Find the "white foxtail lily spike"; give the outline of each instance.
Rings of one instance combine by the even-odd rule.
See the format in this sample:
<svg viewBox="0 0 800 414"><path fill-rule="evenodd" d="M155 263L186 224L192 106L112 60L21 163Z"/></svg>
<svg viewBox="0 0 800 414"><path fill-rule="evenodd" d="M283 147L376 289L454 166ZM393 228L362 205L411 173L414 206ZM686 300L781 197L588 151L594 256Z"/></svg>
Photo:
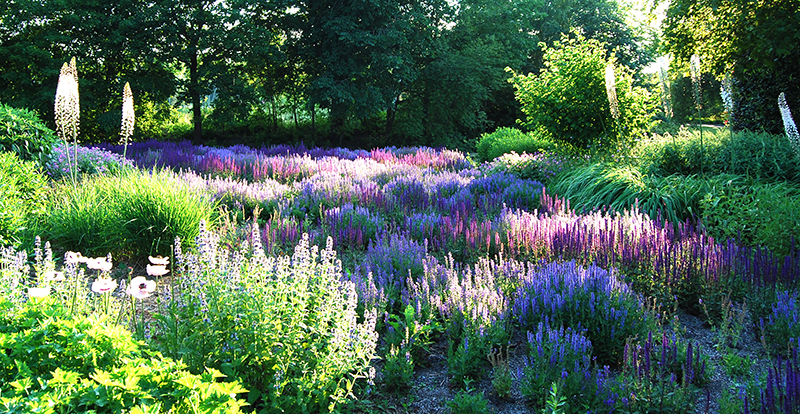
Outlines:
<svg viewBox="0 0 800 414"><path fill-rule="evenodd" d="M65 62L61 69L58 82L55 101L55 107L56 129L63 140L67 142L76 139L79 131L79 118L80 110L78 84L76 61L74 56L69 64Z"/></svg>
<svg viewBox="0 0 800 414"><path fill-rule="evenodd" d="M124 142L123 158L127 157L126 156L127 145L128 141L133 134L135 119L133 96L131 91L130 84L126 82L123 93L122 117L121 132Z"/></svg>
<svg viewBox="0 0 800 414"><path fill-rule="evenodd" d="M781 92L778 99L778 104L782 117L786 133L793 149L797 156L800 157L800 134L792 117L789 106L786 101L785 94Z"/></svg>
<svg viewBox="0 0 800 414"><path fill-rule="evenodd" d="M608 99L612 116L615 119L619 119L620 115L619 106L616 90L616 84L613 63L608 63L605 70L605 82Z"/></svg>
<svg viewBox="0 0 800 414"><path fill-rule="evenodd" d="M701 86L701 77L700 60L699 55L695 54L691 56L690 65L690 69L693 86L694 97L698 112L701 108L701 98L700 94Z"/></svg>

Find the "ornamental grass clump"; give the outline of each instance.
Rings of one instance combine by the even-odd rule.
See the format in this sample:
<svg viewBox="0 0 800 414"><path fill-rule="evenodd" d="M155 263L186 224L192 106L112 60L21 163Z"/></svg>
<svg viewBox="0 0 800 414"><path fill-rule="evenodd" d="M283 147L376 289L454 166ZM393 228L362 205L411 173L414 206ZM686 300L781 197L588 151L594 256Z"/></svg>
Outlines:
<svg viewBox="0 0 800 414"><path fill-rule="evenodd" d="M175 246L175 285L165 292L166 298L152 326L154 344L166 354L181 359L195 372L203 372L207 367L218 369L224 374L237 379L249 390L248 400L256 409L271 412L330 412L352 397L354 389L362 379L370 379L377 340L375 330L376 314L374 309L366 309L362 318L357 312L358 296L352 282L342 282L342 271L330 238L325 249L310 246L308 234L302 237L292 256L267 257L260 242L259 229L253 225L250 245L229 249L218 244L219 236L201 225L195 242L196 252L184 252L179 241Z"/></svg>

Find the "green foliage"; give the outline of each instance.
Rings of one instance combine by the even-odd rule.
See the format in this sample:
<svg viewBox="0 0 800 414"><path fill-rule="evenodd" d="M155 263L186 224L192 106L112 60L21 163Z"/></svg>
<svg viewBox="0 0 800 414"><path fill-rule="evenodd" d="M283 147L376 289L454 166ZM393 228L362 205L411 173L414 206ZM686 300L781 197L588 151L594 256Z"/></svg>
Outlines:
<svg viewBox="0 0 800 414"><path fill-rule="evenodd" d="M492 387L497 396L503 399L506 399L510 397L511 389L513 384L513 380L510 365L509 366L508 346L506 346L504 353L502 347L493 348L489 353L488 357L493 369L492 374Z"/></svg>
<svg viewBox="0 0 800 414"><path fill-rule="evenodd" d="M487 414L492 412L488 406L488 402L483 394L477 394L472 395L469 390L459 390L453 399L447 402L447 406L450 414Z"/></svg>
<svg viewBox="0 0 800 414"><path fill-rule="evenodd" d="M650 126L651 101L646 90L632 86L633 80L627 69L616 68L616 91L620 113L619 119L614 119L610 111L605 82L605 67L615 59L607 59L604 43L577 35L573 38L565 37L551 47L545 47L545 67L540 74L516 75L510 80L516 89L516 96L526 117L522 124L531 129L543 128L555 138L580 150L589 150L593 152L611 151L617 146L639 138Z"/></svg>
<svg viewBox="0 0 800 414"><path fill-rule="evenodd" d="M480 161L490 161L500 156L514 151L518 154L527 153L531 154L541 152L555 151L558 147L549 137L545 131L541 130L534 132L526 133L514 128L501 127L489 134L483 134L480 138L477 145L477 152Z"/></svg>
<svg viewBox="0 0 800 414"><path fill-rule="evenodd" d="M45 196L48 184L39 167L34 161L21 161L14 153L6 152L0 152L0 245L18 244L20 231L28 226L28 214L43 213L41 201Z"/></svg>
<svg viewBox="0 0 800 414"><path fill-rule="evenodd" d="M800 72L796 57L800 51L800 11L795 0L781 0L764 3L742 0L678 0L670 2L663 25L665 50L675 56L677 65L685 66L693 54L701 55L704 64L703 71L712 73L719 78L726 72L732 72L734 80L734 95L733 124L736 129L766 130L772 133L779 133L781 129L781 117L775 107L778 94L785 91L791 107L800 106L800 86L796 81Z"/></svg>
<svg viewBox="0 0 800 414"><path fill-rule="evenodd" d="M572 169L558 176L549 189L563 198L570 200L571 206L578 209L592 210L604 208L619 212L637 207L639 211L646 213L652 218L660 217L673 224L680 223L700 213L700 203L711 184L702 178L677 176L660 177L642 174L637 168L629 166L618 166L606 163L598 163Z"/></svg>
<svg viewBox="0 0 800 414"><path fill-rule="evenodd" d="M387 348L384 367L382 371L385 383L388 389L404 391L410 388L413 377L414 366L417 361L422 361L426 356L430 342L429 337L434 326L430 324L422 324L418 321L421 315L417 315L413 306L407 305L402 316L391 315L387 321L387 331L383 338Z"/></svg>
<svg viewBox="0 0 800 414"><path fill-rule="evenodd" d="M800 166L784 134L777 135L761 132L739 131L731 135L728 129L720 128L703 132L704 150L701 150L697 131L684 129L674 135L656 136L647 140L640 141L633 150L631 155L636 158L639 169L649 174L664 175L679 174L686 175L699 174L701 163L705 172L712 175L724 173L744 175L761 180L784 180L800 183Z"/></svg>
<svg viewBox="0 0 800 414"><path fill-rule="evenodd" d="M447 359L448 367L448 372L452 377L451 381L455 386L459 386L473 380L477 380L481 379L488 364L486 357L493 344L486 335L481 335L477 332L468 331L463 333L463 340L458 340L453 337L452 333L449 339Z"/></svg>
<svg viewBox="0 0 800 414"><path fill-rule="evenodd" d="M56 184L43 201L45 213L37 216L33 232L63 248L95 256L110 253L116 258L162 254L167 255L176 236L190 244L197 234L200 220L211 221L215 213L214 205L204 196L196 192L168 171L148 173L135 170L127 170L116 176L98 176L86 177L77 188L66 182Z"/></svg>
<svg viewBox="0 0 800 414"><path fill-rule="evenodd" d="M235 394L247 392L236 382L218 382L223 375L213 369L196 376L187 372L184 365L149 349L144 343L133 339L131 333L105 317L94 315L69 317L62 306L49 298L35 300L13 307L4 296L0 301L0 307L5 310L0 317L0 383L4 384L0 406L6 412L115 413L124 411L134 413L194 413L201 409L211 412L238 413L245 402L235 398Z"/></svg>
<svg viewBox="0 0 800 414"><path fill-rule="evenodd" d="M542 411L542 414L563 414L564 412L565 405L567 405L566 399L559 391L558 386L558 382L553 382L549 390L549 395L545 403L545 407Z"/></svg>
<svg viewBox="0 0 800 414"><path fill-rule="evenodd" d="M778 255L787 255L800 240L800 189L795 186L784 183L762 183L749 180L728 180L710 188L700 202L702 222L707 228L709 233L719 240L732 239L743 245L767 247L770 251Z"/></svg>
<svg viewBox="0 0 800 414"><path fill-rule="evenodd" d="M175 272L180 275L169 299L156 316L154 343L167 355L182 359L193 372L201 372L207 367L212 367L231 377L238 378L250 391L247 399L258 411L307 413L335 411L337 405L351 398L357 380L370 376L369 364L373 358L377 340L374 309L365 313L362 323L357 323L357 295L353 283L341 281L341 269L330 242L323 251L309 246L306 234L291 257L266 257L258 239L258 229L254 228L253 244L231 251L217 244L218 236L201 227L197 240L197 254L182 253L181 245L176 244Z"/></svg>
<svg viewBox="0 0 800 414"><path fill-rule="evenodd" d="M688 75L677 79L672 82L670 90L673 113L673 121L679 123L687 123L689 122L698 123L696 105L693 93L692 79ZM704 122L715 121L719 121L723 119L724 108L720 94L720 82L713 77L710 73L703 73L701 77L701 98L702 106L700 114Z"/></svg>
<svg viewBox="0 0 800 414"><path fill-rule="evenodd" d="M0 104L0 150L13 152L20 158L24 160L34 160L41 165L45 163L53 145L57 139L56 134L46 126L35 112L24 109L17 109L4 104Z"/></svg>

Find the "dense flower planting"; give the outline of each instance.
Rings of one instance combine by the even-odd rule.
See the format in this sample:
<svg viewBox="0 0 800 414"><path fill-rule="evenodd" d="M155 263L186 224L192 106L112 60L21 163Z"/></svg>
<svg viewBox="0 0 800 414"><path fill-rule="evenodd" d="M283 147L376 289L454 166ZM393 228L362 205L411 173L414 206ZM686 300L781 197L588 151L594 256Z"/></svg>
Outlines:
<svg viewBox="0 0 800 414"><path fill-rule="evenodd" d="M507 168L476 166L459 152L426 148L392 148L362 151L284 146L256 149L243 147L217 148L150 141L128 145L126 157L142 169L162 168L188 188L213 200L234 219L202 224L192 250L184 240L174 245L173 260L148 266L150 277L173 276L173 284L160 286L161 308L146 327L137 322L137 330L166 356L183 361L196 374L207 366L238 380L250 390L248 401L259 409L325 412L346 406L355 394L379 387L400 392L408 389L432 342L442 343L452 386L469 390L469 384L492 376L497 395L508 395L508 384L515 383L529 405L540 407L556 397L566 397L565 412L646 412L655 404L677 413L692 409L708 380L709 360L704 349L669 326L671 308L699 315L724 297L745 300L747 292L774 292L755 314L764 340L786 358L787 343L798 331L795 283L800 275L800 255L778 257L766 250L740 247L732 240L716 240L692 223L664 223L636 210L576 212L532 177ZM734 398L747 410L792 402L796 365L796 356L789 356L761 379L774 390L759 396L745 389ZM106 275L111 259L95 260L89 268L99 272L92 282L103 295L118 288ZM123 290L136 300L148 300L153 291L150 281L133 277ZM524 342L524 362L514 374L508 367L508 346ZM30 298L50 296L50 284L27 289ZM9 267L22 260L13 252L7 252ZM3 280L8 287L25 284L20 278ZM112 152L122 152L122 147L106 146ZM10 300L24 303L25 294Z"/></svg>

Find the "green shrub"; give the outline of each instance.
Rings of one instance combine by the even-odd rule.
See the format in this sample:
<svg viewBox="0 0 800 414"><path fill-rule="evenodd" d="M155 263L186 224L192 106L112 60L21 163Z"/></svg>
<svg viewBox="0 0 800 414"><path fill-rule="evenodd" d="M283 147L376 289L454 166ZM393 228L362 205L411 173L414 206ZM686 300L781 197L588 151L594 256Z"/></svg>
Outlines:
<svg viewBox="0 0 800 414"><path fill-rule="evenodd" d="M486 133L481 136L477 145L477 152L481 161L490 161L504 154L514 152L518 154L526 153L533 154L539 152L554 151L558 148L548 135L546 131L540 129L534 132L526 133L514 128L501 127L491 133Z"/></svg>
<svg viewBox="0 0 800 414"><path fill-rule="evenodd" d="M580 150L598 153L613 150L619 145L640 137L649 129L653 105L651 97L644 89L632 86L633 81L629 69L616 67L616 93L620 115L618 119L612 118L605 82L605 67L615 59L607 59L606 44L576 35L572 38L565 37L551 47L544 47L545 68L540 74L516 75L510 79L516 90L516 98L520 102L527 119L522 123L530 129L544 128L555 138Z"/></svg>
<svg viewBox="0 0 800 414"><path fill-rule="evenodd" d="M14 153L0 152L0 245L13 245L19 243L18 234L28 225L28 213L43 212L41 202L44 197L48 187L46 178L42 174L37 164L29 161L21 161Z"/></svg>
<svg viewBox="0 0 800 414"><path fill-rule="evenodd" d="M13 152L24 160L33 160L44 166L51 149L57 140L56 134L46 126L36 113L25 109L13 108L4 104L0 104L0 150Z"/></svg>
<svg viewBox="0 0 800 414"><path fill-rule="evenodd" d="M200 375L194 375L187 372L184 365L147 348L145 344L134 339L130 332L106 318L95 315L73 317L67 316L60 304L49 298L35 299L16 307L4 297L0 297L0 370L0 383L4 384L0 406L4 412L113 413L123 412L140 413L168 412L173 413L197 413L201 408L207 412L238 413L245 402L235 398L235 394L247 391L236 382L217 382L222 375L217 371L210 370Z"/></svg>
<svg viewBox="0 0 800 414"><path fill-rule="evenodd" d="M125 170L118 176L97 176L87 177L76 187L69 182L60 183L49 193L45 203L46 213L38 216L35 228L35 233L63 248L94 256L110 253L116 258L162 254L168 254L176 236L190 245L197 233L200 220L211 221L216 211L208 198L193 190L173 174L166 171L150 173L136 170Z"/></svg>
<svg viewBox="0 0 800 414"><path fill-rule="evenodd" d="M227 248L217 245L218 236L201 227L197 242L198 254L183 254L177 244L175 271L180 276L168 302L156 317L154 341L165 354L182 359L195 373L211 367L240 380L250 391L248 400L260 412L330 412L349 398L357 380L370 375L370 362L374 356L377 339L375 331L376 312L367 310L363 323L357 323L357 295L353 282L342 282L341 269L330 241L324 250L309 246L308 235L304 236L292 257L266 257L259 240L257 227L253 229L252 245L229 252Z"/></svg>
<svg viewBox="0 0 800 414"><path fill-rule="evenodd" d="M702 222L710 234L719 240L733 239L746 246L757 246L766 247L775 254L786 255L790 253L793 241L800 244L800 188L784 183L761 183L750 180L732 180L718 183L709 190L700 202L700 210L702 214Z"/></svg>
<svg viewBox="0 0 800 414"><path fill-rule="evenodd" d="M699 174L702 166L705 173L713 175L725 173L743 175L762 180L785 180L800 183L800 164L792 151L790 144L784 135L776 135L760 132L739 131L734 133L732 138L728 129L719 128L711 131L706 130L703 134L704 148L701 152L698 131L684 129L675 135L660 136L641 141L632 152L641 170L650 174L665 175L677 174L688 175Z"/></svg>

